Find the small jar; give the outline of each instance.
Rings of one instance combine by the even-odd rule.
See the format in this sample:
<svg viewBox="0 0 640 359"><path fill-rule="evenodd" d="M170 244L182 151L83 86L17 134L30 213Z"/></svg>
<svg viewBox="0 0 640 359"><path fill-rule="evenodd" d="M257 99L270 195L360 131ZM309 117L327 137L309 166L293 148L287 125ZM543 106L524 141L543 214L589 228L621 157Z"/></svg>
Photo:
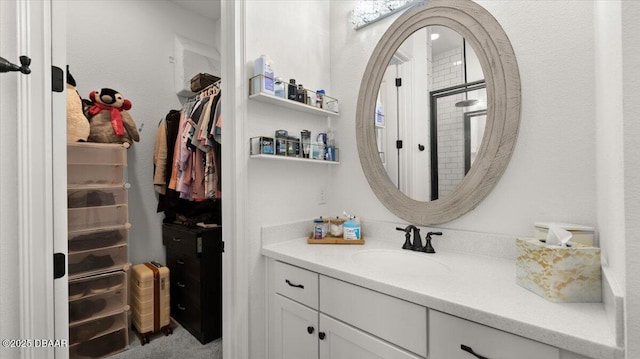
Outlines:
<svg viewBox="0 0 640 359"><path fill-rule="evenodd" d="M335 219L331 219L330 222L330 233L332 237L342 237L343 235L343 229L344 219L341 219L337 217Z"/></svg>

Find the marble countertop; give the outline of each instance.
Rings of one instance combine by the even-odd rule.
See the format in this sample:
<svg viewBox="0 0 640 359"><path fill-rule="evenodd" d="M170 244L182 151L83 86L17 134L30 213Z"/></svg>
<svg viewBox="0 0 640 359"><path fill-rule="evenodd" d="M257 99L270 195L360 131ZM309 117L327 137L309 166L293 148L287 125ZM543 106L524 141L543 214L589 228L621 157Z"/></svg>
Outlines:
<svg viewBox="0 0 640 359"><path fill-rule="evenodd" d="M367 237L365 245L307 245L305 237L263 245L262 250L263 255L415 303L456 316L590 357L607 359L624 357L623 349L617 347L614 329L610 325L602 303L552 303L516 284L515 260L436 249L436 254L417 253L399 249L401 243ZM397 251L399 255L387 262L374 265L357 262L362 252ZM424 259L433 262L422 271L407 273L399 259L403 254L428 257ZM417 258L410 257L413 263Z"/></svg>

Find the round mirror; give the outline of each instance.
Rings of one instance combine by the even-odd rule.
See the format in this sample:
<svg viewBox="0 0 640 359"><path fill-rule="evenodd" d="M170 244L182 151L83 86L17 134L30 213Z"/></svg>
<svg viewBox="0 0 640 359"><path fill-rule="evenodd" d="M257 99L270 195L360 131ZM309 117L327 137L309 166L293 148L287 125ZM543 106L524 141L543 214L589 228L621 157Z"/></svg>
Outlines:
<svg viewBox="0 0 640 359"><path fill-rule="evenodd" d="M356 123L358 150L362 166L371 188L384 205L401 218L413 224L427 225L448 222L473 209L493 188L508 164L518 132L520 113L520 80L514 53L506 34L491 14L471 0L434 0L408 10L391 25L375 48L365 71L359 93Z"/></svg>
<svg viewBox="0 0 640 359"><path fill-rule="evenodd" d="M377 96L374 122L378 153L391 182L405 195L417 201L436 200L454 191L468 172L475 161L483 137L486 120L487 102L484 75L475 52L460 34L444 26L428 26L418 30L405 39L393 56L385 71Z"/></svg>

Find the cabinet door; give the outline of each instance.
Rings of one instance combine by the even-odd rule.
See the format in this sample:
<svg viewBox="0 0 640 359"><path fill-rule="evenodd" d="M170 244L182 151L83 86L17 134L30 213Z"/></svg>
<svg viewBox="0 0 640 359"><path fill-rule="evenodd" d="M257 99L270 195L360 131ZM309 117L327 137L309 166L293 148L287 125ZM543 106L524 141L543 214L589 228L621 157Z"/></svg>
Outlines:
<svg viewBox="0 0 640 359"><path fill-rule="evenodd" d="M273 350L274 358L283 359L313 359L318 358L318 312L314 310L290 300L280 295L276 294L274 297L274 311L273 341L271 342L274 346Z"/></svg>
<svg viewBox="0 0 640 359"><path fill-rule="evenodd" d="M320 330L319 334L320 342L320 359L417 359L422 357L414 355L377 338L369 335L355 328L324 315L320 313ZM310 356L303 358L313 358Z"/></svg>

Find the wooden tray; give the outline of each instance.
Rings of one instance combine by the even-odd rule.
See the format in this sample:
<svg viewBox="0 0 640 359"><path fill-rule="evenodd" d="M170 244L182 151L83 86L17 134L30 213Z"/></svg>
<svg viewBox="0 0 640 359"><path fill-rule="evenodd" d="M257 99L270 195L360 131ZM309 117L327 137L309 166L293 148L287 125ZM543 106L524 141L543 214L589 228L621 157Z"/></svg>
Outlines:
<svg viewBox="0 0 640 359"><path fill-rule="evenodd" d="M308 238L307 241L308 244L359 244L361 245L365 243L364 236L361 236L361 239L357 240L346 240L341 237L336 237L328 236L323 239L318 239Z"/></svg>

